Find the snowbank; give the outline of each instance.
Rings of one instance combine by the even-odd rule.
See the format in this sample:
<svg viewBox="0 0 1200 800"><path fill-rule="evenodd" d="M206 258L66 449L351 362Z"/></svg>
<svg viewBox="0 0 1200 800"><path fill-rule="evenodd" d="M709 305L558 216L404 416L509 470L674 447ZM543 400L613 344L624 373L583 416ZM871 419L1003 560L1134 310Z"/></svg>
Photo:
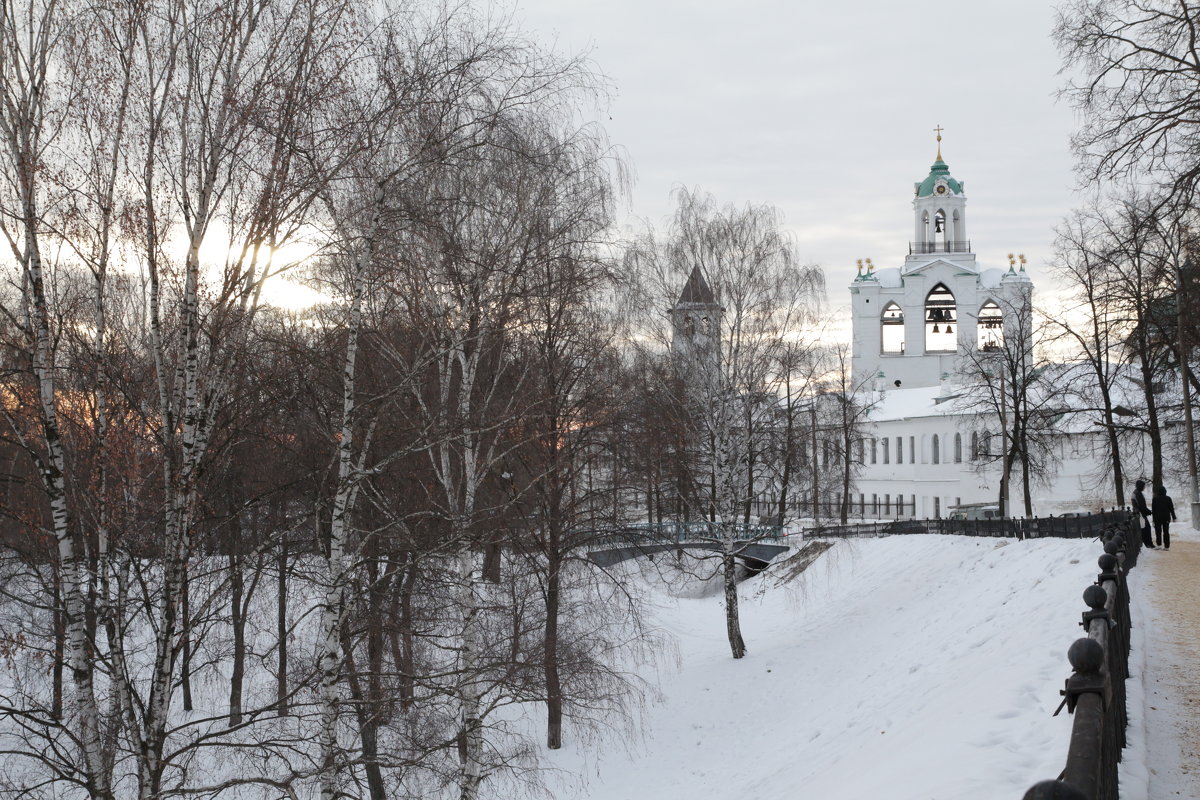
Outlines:
<svg viewBox="0 0 1200 800"><path fill-rule="evenodd" d="M770 572L742 585L742 622L750 654L740 662L730 659L719 597L661 589L657 622L678 641L679 662L659 665L665 701L648 709L641 741L613 740L601 747L601 760L569 747L551 757L564 776L554 796L614 800L703 798L707 800L857 799L886 796L894 800L1017 799L1035 781L1055 777L1062 769L1069 737L1070 716L1052 718L1067 671L1066 648L1080 634L1076 624L1083 589L1095 579L1100 546L1091 540L1015 541L936 536L899 536L838 544L795 581L775 586ZM588 784L579 792L566 775L583 773Z"/></svg>

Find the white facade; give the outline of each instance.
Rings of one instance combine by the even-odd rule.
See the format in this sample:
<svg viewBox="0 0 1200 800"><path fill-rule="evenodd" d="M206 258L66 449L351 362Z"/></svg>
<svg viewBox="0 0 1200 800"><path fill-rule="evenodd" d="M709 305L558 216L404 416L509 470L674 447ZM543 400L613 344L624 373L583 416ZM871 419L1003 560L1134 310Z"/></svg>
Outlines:
<svg viewBox="0 0 1200 800"><path fill-rule="evenodd" d="M1014 334L1014 320L1027 316L1032 297L1032 282L1023 270L981 269L971 249L966 222L966 198L963 185L951 177L939 154L926 180L917 184L913 201L914 237L902 266L861 272L850 285L853 320L853 386L875 388L917 388L938 386L945 377L959 373L961 353L987 344L988 336L1000 332L980 327L980 313L1002 321L1004 335Z"/></svg>
<svg viewBox="0 0 1200 800"><path fill-rule="evenodd" d="M964 185L952 177L939 152L928 177L914 187L914 237L900 267L861 270L850 286L853 318L853 381L863 401L871 405L852 503L864 517L941 517L958 504L998 501L1001 470L995 457L1002 448L1000 424L995 414L981 414L964 398L960 383L964 353L1001 348L1004 338L1028 334L1033 284L1023 268L984 269L977 263L968 234ZM1080 504L1086 477L1067 468L1046 491L1063 500L1059 508ZM1020 475L1015 474L1010 487L1010 512L1021 507ZM1082 468L1086 472L1095 464L1090 459Z"/></svg>

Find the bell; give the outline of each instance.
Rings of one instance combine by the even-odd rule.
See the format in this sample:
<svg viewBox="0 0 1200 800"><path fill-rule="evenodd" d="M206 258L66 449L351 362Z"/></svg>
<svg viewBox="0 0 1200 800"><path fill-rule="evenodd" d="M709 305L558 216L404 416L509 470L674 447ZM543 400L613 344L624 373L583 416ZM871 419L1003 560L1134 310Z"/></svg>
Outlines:
<svg viewBox="0 0 1200 800"><path fill-rule="evenodd" d="M939 326L935 323L932 329L932 332L936 334L937 333L939 333Z"/></svg>
<svg viewBox="0 0 1200 800"><path fill-rule="evenodd" d="M944 331L948 334L952 334L953 332L952 326L948 324L946 327L946 331Z"/></svg>

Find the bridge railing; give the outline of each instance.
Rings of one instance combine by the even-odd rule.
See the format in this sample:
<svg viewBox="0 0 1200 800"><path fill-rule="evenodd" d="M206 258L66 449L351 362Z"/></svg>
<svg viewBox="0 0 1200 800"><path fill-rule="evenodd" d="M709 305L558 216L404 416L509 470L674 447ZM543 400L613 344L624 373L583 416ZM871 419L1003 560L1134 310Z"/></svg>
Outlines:
<svg viewBox="0 0 1200 800"><path fill-rule="evenodd" d="M691 522L634 523L589 537L589 548L634 546L650 544L682 544L692 542L708 542L720 540L725 533L721 524L705 521ZM733 526L735 537L738 541L778 542L786 539L787 533L780 525L744 524L738 523Z"/></svg>
<svg viewBox="0 0 1200 800"><path fill-rule="evenodd" d="M1123 522L1114 522L1104 533L1104 554L1097 560L1101 571L1095 583L1084 590L1083 599L1090 609L1083 612L1081 623L1087 635L1072 644L1067 653L1073 672L1062 691L1063 703L1074 717L1065 768L1057 779L1040 782L1026 792L1023 800L1118 800L1118 766L1125 743L1127 716L1125 682L1128 677L1128 658L1130 647L1129 595L1125 574L1136 564L1141 545L1140 521L1130 512Z"/></svg>

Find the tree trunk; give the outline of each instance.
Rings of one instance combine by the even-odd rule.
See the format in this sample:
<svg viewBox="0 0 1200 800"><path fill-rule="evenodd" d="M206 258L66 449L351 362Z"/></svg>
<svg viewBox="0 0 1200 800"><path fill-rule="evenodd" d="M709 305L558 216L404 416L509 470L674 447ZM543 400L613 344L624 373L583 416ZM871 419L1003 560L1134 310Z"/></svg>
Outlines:
<svg viewBox="0 0 1200 800"><path fill-rule="evenodd" d="M733 531L728 529L725 538L722 564L723 570L726 625L728 639L733 658L738 659L743 658L747 650L741 633L736 578L736 560L733 553L735 545Z"/></svg>
<svg viewBox="0 0 1200 800"><path fill-rule="evenodd" d="M377 703L371 699L369 693L365 695L356 665L353 652L353 644L347 631L343 631L341 637L346 668L345 673L359 729L363 758L363 770L366 776L370 800L388 800L378 753L378 733L379 723Z"/></svg>
<svg viewBox="0 0 1200 800"><path fill-rule="evenodd" d="M416 555L408 554L403 576L393 587L393 603L398 606L398 621L393 629L392 642L393 658L398 674L398 691L400 699L401 710L406 712L411 708L415 695L414 623L412 609L412 598L418 572Z"/></svg>
<svg viewBox="0 0 1200 800"><path fill-rule="evenodd" d="M191 686L191 660L190 607L189 579L186 564L182 569L182 579L179 589L181 594L180 615L180 621L181 653L180 660L182 699L182 710L189 712L193 711L193 702Z"/></svg>
<svg viewBox="0 0 1200 800"><path fill-rule="evenodd" d="M461 547L457 556L458 568L458 590L461 615L461 633L460 672L458 690L460 709L460 800L477 800L483 777L483 758L482 699L479 684L480 659L482 642L479 620L481 587L474 568L474 555L468 547Z"/></svg>
<svg viewBox="0 0 1200 800"><path fill-rule="evenodd" d="M551 533L551 540L547 550L548 554L546 600L546 621L544 635L544 662L547 714L547 745L549 749L559 749L562 745L562 708L563 702L561 682L559 671L558 630L560 607L560 574L562 566L557 533Z"/></svg>
<svg viewBox="0 0 1200 800"><path fill-rule="evenodd" d="M276 672L276 710L281 717L289 715L288 662L288 620L287 616L288 594L288 534L286 529L282 531L277 556L276 632L278 649Z"/></svg>
<svg viewBox="0 0 1200 800"><path fill-rule="evenodd" d="M245 665L245 618L243 612L243 600L244 582L241 559L237 552L240 526L234 526L235 538L230 543L229 561L230 579L230 604L233 645L229 695L229 723L231 727L239 725L242 719L242 694Z"/></svg>
<svg viewBox="0 0 1200 800"><path fill-rule="evenodd" d="M60 587L61 577L56 566L53 577L53 596L54 606L53 615L54 637L54 657L52 671L52 704L51 713L55 720L61 721L63 717L63 676L65 645L65 621L62 606Z"/></svg>

